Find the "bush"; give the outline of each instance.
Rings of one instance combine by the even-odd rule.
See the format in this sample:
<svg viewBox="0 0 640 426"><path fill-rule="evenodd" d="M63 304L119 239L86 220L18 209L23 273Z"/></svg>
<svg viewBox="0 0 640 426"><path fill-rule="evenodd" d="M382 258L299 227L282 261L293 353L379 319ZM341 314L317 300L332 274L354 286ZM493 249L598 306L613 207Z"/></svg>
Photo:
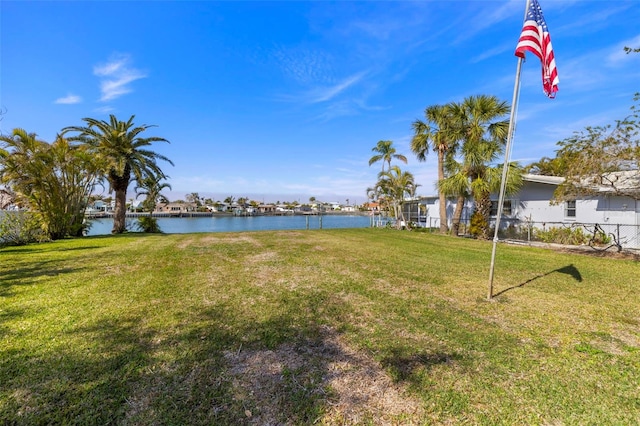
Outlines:
<svg viewBox="0 0 640 426"><path fill-rule="evenodd" d="M41 226L36 219L33 214L23 211L6 211L1 213L0 218L0 246L13 246L24 245L37 242L43 242L49 240L46 235Z"/></svg>
<svg viewBox="0 0 640 426"><path fill-rule="evenodd" d="M470 222L469 229L469 233L476 238L483 235L488 226L487 222L483 215L477 212L474 212L471 217Z"/></svg>
<svg viewBox="0 0 640 426"><path fill-rule="evenodd" d="M162 233L162 232L157 222L156 218L149 216L143 216L138 218L137 227L138 230L145 233Z"/></svg>
<svg viewBox="0 0 640 426"><path fill-rule="evenodd" d="M551 227L547 230L536 230L535 237L543 242L572 245L581 245L589 243L590 236L584 233L582 228Z"/></svg>
<svg viewBox="0 0 640 426"><path fill-rule="evenodd" d="M593 235L590 241L591 245L602 246L610 244L611 244L612 240L612 238L603 231L601 230L597 230Z"/></svg>

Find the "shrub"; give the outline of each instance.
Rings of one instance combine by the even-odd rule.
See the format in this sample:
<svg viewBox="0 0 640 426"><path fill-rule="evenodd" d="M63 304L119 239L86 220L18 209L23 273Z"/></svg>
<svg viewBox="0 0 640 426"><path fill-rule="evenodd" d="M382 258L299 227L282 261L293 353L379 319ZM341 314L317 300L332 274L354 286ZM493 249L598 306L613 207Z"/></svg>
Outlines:
<svg viewBox="0 0 640 426"><path fill-rule="evenodd" d="M471 217L470 222L469 228L469 232L472 236L477 237L483 235L484 231L488 226L487 222L483 215L477 212L474 212Z"/></svg>
<svg viewBox="0 0 640 426"><path fill-rule="evenodd" d="M0 216L0 246L11 246L24 245L32 243L48 241L46 234L42 229L41 225L32 213L21 211L5 211Z"/></svg>
<svg viewBox="0 0 640 426"><path fill-rule="evenodd" d="M544 242L571 245L580 245L589 243L590 236L583 232L582 228L551 227L547 230L543 230L537 229L535 234L536 238Z"/></svg>
<svg viewBox="0 0 640 426"><path fill-rule="evenodd" d="M162 232L157 222L157 218L149 216L143 216L138 218L137 229L145 233L162 233Z"/></svg>
<svg viewBox="0 0 640 426"><path fill-rule="evenodd" d="M601 230L597 230L593 235L590 241L591 245L601 246L611 244L612 240L612 238L603 231Z"/></svg>

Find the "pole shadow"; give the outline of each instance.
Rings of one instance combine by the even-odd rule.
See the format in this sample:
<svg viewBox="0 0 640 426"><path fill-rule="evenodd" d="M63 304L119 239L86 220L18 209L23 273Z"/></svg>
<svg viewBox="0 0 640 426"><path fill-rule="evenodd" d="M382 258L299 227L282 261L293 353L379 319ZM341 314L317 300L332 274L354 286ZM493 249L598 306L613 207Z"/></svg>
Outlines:
<svg viewBox="0 0 640 426"><path fill-rule="evenodd" d="M582 282L583 280L582 276L578 269L572 264L570 264L563 267L555 269L546 273L536 276L517 285L512 286L500 291L493 296L496 297L515 289L524 287L524 286L533 282L539 279L550 275L554 273L560 273L570 275L574 280L578 282Z"/></svg>

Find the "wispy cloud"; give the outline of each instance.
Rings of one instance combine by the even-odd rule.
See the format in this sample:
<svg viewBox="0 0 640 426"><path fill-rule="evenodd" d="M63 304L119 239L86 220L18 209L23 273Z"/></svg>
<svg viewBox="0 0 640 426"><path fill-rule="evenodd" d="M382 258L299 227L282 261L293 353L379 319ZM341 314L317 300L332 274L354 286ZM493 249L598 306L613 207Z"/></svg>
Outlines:
<svg viewBox="0 0 640 426"><path fill-rule="evenodd" d="M610 7L604 8L595 13L589 12L583 13L570 21L565 21L562 25L555 27L549 29L552 36L567 34L574 36L599 31L604 28L615 27L617 19L613 16L625 13L628 9L634 5L630 3L615 7L611 7L619 4L610 1Z"/></svg>
<svg viewBox="0 0 640 426"><path fill-rule="evenodd" d="M106 114L114 111L115 110L113 107L109 106L104 106L102 107L96 108L94 111L98 113Z"/></svg>
<svg viewBox="0 0 640 426"><path fill-rule="evenodd" d="M331 64L332 60L331 56L325 52L311 49L301 48L292 48L278 47L271 52L270 56L275 59L285 75L291 77L299 83L306 84L317 82L324 82L330 80L333 72Z"/></svg>
<svg viewBox="0 0 640 426"><path fill-rule="evenodd" d="M626 63L628 63L633 59L637 57L632 55L631 56L624 51L624 47L630 47L635 48L640 45L640 34L638 36L615 45L607 59L609 64L614 66Z"/></svg>
<svg viewBox="0 0 640 426"><path fill-rule="evenodd" d="M510 0L498 7L494 7L494 5L483 5L483 9L475 12L476 16L470 20L468 15L464 24L459 27L461 30L453 43L459 43L467 40L507 19L517 15L518 11L522 9L522 3L518 0Z"/></svg>
<svg viewBox="0 0 640 426"><path fill-rule="evenodd" d="M515 43L511 42L507 42L509 43L504 43L491 49L489 49L470 59L470 63L477 63L482 61L504 53L505 52L511 50L515 51Z"/></svg>
<svg viewBox="0 0 640 426"><path fill-rule="evenodd" d="M79 96L71 94L68 94L67 96L59 98L54 101L55 104L77 104L82 102L82 98Z"/></svg>
<svg viewBox="0 0 640 426"><path fill-rule="evenodd" d="M107 101L115 99L125 94L132 92L130 84L134 81L148 76L143 72L130 66L130 57L127 55L115 55L106 63L95 66L93 71L95 75L101 78L100 86L101 92L101 96L100 101Z"/></svg>
<svg viewBox="0 0 640 426"><path fill-rule="evenodd" d="M365 76L366 72L362 72L351 76L332 86L319 88L314 89L308 93L308 100L312 103L316 103L328 101L334 98L361 80Z"/></svg>

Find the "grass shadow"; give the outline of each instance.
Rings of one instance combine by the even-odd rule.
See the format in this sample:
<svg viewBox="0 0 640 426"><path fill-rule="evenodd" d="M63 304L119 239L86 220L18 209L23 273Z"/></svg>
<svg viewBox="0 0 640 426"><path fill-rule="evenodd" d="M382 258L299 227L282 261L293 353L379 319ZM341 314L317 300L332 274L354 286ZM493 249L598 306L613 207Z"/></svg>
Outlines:
<svg viewBox="0 0 640 426"><path fill-rule="evenodd" d="M163 313L158 324L140 312L112 316L103 316L89 323L76 323L76 327L65 331L71 338L52 339L51 345L32 350L27 347L1 351L3 360L0 364L0 395L5 395L0 411L0 423L45 424L162 424L240 425L259 424L309 424L320 418L331 400L331 392L323 378L331 374L330 364L337 359L358 362L329 336L321 312L328 295L286 294L273 315L258 321L242 315L222 304L185 313L179 321L165 324Z"/></svg>
<svg viewBox="0 0 640 426"><path fill-rule="evenodd" d="M546 273L536 276L517 285L512 286L498 292L493 295L495 297L499 296L517 288L521 288L537 280L545 277L555 273L559 273L568 275L578 282L582 282L583 278L580 272L572 263L563 267L555 269Z"/></svg>
<svg viewBox="0 0 640 426"><path fill-rule="evenodd" d="M423 372L439 364L450 364L461 359L460 355L453 353L429 352L425 351L406 354L404 350L396 348L391 351L391 355L384 357L381 361L382 366L389 370L395 381L413 381L418 378L417 376Z"/></svg>
<svg viewBox="0 0 640 426"><path fill-rule="evenodd" d="M72 251L82 251L103 248L99 246L84 245L80 247L60 247L60 245L53 245L53 242L45 242L41 243L33 243L26 246L12 246L0 247L0 254L22 254L41 253L53 251L59 252Z"/></svg>
<svg viewBox="0 0 640 426"><path fill-rule="evenodd" d="M38 282L38 279L44 277L55 277L64 274L73 273L87 269L83 267L72 268L55 266L59 261L44 261L40 262L30 263L28 266L12 269L4 273L0 281L0 297L7 297L12 295L12 289L17 286L33 285Z"/></svg>

